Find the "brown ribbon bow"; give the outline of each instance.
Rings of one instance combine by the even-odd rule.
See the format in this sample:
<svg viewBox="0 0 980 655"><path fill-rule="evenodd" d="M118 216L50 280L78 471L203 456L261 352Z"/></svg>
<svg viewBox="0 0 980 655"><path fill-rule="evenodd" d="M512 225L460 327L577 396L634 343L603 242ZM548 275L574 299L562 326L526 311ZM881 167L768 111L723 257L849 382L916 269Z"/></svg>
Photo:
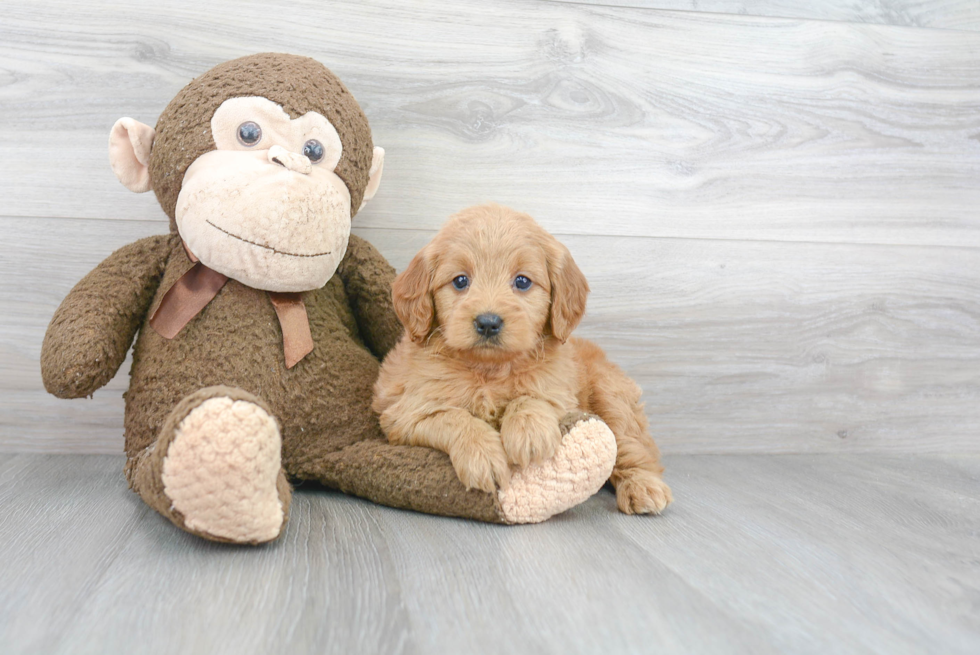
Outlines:
<svg viewBox="0 0 980 655"><path fill-rule="evenodd" d="M204 265L187 250L188 255L195 264L170 287L150 319L150 326L165 339L172 339L196 316L206 307L228 281L228 277ZM314 349L308 317L301 292L268 292L281 326L286 367L291 368Z"/></svg>

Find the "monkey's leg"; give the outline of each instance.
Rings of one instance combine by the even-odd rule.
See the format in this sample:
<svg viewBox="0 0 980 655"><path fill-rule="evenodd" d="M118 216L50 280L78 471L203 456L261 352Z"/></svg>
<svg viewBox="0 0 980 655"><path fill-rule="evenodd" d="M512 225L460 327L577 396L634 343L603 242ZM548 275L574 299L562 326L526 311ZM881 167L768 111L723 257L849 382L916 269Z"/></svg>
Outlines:
<svg viewBox="0 0 980 655"><path fill-rule="evenodd" d="M279 427L265 403L241 389L217 386L202 389L184 398L170 413L154 443L127 461L126 471L131 487L154 509L184 530L213 541L256 544L273 540L281 534L288 518L291 491L281 466L281 440Z"/></svg>
<svg viewBox="0 0 980 655"><path fill-rule="evenodd" d="M435 514L508 524L540 522L583 502L599 490L611 474L616 454L615 436L597 417L578 414L568 416L562 423L563 439L553 458L514 473L510 484L505 490L494 493L466 489L459 480L448 456L444 452L417 446L392 445L383 438L379 429L369 437L337 451L314 454L307 452L303 462L293 466L287 463L287 472L296 478L316 480L328 486L388 506Z"/></svg>

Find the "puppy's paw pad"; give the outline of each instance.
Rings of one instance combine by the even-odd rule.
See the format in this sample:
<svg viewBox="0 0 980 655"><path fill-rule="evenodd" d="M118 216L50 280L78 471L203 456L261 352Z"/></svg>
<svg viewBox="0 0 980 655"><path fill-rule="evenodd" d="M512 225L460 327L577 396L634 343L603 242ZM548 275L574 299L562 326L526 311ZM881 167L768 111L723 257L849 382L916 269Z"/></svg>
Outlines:
<svg viewBox="0 0 980 655"><path fill-rule="evenodd" d="M658 475L645 471L640 471L631 474L621 480L616 488L617 504L620 511L627 514L659 514L673 501L671 489Z"/></svg>
<svg viewBox="0 0 980 655"><path fill-rule="evenodd" d="M498 487L505 488L510 480L510 472L506 455L498 439L467 439L459 441L450 453L450 458L460 480L467 489L477 489L487 492L495 492Z"/></svg>
<svg viewBox="0 0 980 655"><path fill-rule="evenodd" d="M521 468L550 459L554 456L562 440L562 433L558 424L552 418L527 412L519 412L509 417L501 427L501 439L509 462Z"/></svg>

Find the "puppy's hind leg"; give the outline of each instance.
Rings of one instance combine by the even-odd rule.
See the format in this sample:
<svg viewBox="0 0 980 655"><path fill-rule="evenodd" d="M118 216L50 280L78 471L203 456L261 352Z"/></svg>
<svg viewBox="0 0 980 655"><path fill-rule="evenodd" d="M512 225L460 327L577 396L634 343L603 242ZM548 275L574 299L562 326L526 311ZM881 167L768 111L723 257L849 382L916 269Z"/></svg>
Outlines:
<svg viewBox="0 0 980 655"><path fill-rule="evenodd" d="M615 435L617 447L616 462L610 480L616 490L619 511L628 514L661 513L673 500L670 488L662 479L663 467L660 462L660 452L649 432L648 423L640 403L641 389L621 369L609 362L599 348L588 342L579 342L581 360L587 365L589 390L588 410L600 416Z"/></svg>

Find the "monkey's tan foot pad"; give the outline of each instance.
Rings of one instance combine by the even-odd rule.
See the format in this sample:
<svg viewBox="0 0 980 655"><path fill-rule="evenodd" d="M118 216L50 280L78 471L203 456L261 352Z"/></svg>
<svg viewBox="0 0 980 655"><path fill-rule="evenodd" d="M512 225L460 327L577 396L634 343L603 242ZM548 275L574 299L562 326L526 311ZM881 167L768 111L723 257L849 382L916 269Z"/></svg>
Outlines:
<svg viewBox="0 0 980 655"><path fill-rule="evenodd" d="M203 401L188 413L176 427L162 466L163 490L187 528L200 534L238 543L261 543L275 539L283 529L287 514L280 498L281 436L275 419L256 403L218 395Z"/></svg>
<svg viewBox="0 0 980 655"><path fill-rule="evenodd" d="M583 502L596 493L611 476L617 453L615 436L605 423L595 416L580 414L562 421L563 439L554 457L539 464L533 464L513 474L509 487L498 492L498 499L504 521L508 523L534 523L543 521Z"/></svg>

